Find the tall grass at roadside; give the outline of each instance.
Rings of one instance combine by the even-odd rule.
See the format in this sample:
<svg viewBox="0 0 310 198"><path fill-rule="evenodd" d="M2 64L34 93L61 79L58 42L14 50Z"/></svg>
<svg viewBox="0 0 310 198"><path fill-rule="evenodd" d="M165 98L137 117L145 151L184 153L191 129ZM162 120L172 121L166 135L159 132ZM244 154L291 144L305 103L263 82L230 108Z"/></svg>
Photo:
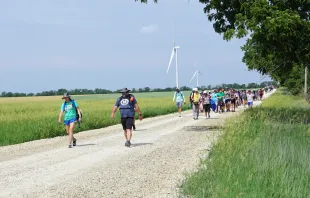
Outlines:
<svg viewBox="0 0 310 198"><path fill-rule="evenodd" d="M283 91L279 90L269 98L264 101L260 107L249 109L236 118L228 120L222 137L214 146L207 159L203 159L199 171L188 176L182 185L182 193L195 197L278 197L310 197L310 190L309 186L310 182L310 130L309 125L310 111L310 106L300 98L289 95L283 95Z"/></svg>
<svg viewBox="0 0 310 198"><path fill-rule="evenodd" d="M62 102L61 96L56 96L54 97L38 97L16 98L4 98L0 99L0 146L20 143L39 139L65 135L63 124L58 124L58 116ZM119 94L111 94L113 97L106 95L74 96L83 111L83 122L81 125L81 129L76 128L76 132L85 130L101 128L120 123L119 114L118 111L115 119L110 119L111 111ZM172 102L173 93L147 93L143 94L133 94L136 96L144 118L176 112L177 108ZM185 104L184 109L185 110L187 106Z"/></svg>

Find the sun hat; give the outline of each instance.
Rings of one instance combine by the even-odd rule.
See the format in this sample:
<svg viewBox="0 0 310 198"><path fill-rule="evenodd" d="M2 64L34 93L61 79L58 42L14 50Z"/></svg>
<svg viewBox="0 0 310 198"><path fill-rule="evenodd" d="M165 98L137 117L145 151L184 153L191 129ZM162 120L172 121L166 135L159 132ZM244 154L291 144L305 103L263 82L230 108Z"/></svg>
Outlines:
<svg viewBox="0 0 310 198"><path fill-rule="evenodd" d="M70 94L66 92L65 94L64 92L62 99L66 98L70 98L72 96L68 95Z"/></svg>
<svg viewBox="0 0 310 198"><path fill-rule="evenodd" d="M120 93L126 93L132 91L126 88L122 88L120 91Z"/></svg>

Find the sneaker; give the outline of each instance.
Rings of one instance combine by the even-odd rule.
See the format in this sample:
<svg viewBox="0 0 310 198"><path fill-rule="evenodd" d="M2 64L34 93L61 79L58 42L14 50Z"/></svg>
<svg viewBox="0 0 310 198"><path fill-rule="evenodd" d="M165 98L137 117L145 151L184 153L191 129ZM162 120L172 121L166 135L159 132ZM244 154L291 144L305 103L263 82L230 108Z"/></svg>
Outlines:
<svg viewBox="0 0 310 198"><path fill-rule="evenodd" d="M69 145L68 148L72 148L72 145Z"/></svg>
<svg viewBox="0 0 310 198"><path fill-rule="evenodd" d="M129 141L128 140L129 146L130 147L131 146L131 142Z"/></svg>
<svg viewBox="0 0 310 198"><path fill-rule="evenodd" d="M208 115L208 118L210 118L210 115Z"/></svg>
<svg viewBox="0 0 310 198"><path fill-rule="evenodd" d="M74 139L73 142L73 146L76 146L76 141L78 140Z"/></svg>

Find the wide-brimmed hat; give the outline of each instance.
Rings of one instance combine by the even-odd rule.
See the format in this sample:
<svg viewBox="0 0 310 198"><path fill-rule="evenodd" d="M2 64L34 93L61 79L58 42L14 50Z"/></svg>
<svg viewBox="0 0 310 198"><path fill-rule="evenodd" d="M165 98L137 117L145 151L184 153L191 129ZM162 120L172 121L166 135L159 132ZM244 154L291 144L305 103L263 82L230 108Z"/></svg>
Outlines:
<svg viewBox="0 0 310 198"><path fill-rule="evenodd" d="M122 88L120 91L120 93L126 93L132 91L126 88Z"/></svg>
<svg viewBox="0 0 310 198"><path fill-rule="evenodd" d="M66 98L70 98L71 96L70 97L69 93L64 93L62 99Z"/></svg>

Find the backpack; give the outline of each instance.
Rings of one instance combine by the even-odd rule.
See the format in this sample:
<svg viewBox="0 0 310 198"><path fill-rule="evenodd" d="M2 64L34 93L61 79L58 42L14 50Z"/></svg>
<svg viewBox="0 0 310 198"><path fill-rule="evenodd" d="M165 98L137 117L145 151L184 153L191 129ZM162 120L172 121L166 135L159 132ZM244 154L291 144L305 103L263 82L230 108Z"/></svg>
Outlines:
<svg viewBox="0 0 310 198"><path fill-rule="evenodd" d="M191 94L191 96L192 101L195 105L199 104L199 100L200 98L198 93L196 96L196 93L195 93ZM197 96L198 94L198 101L194 101L194 97Z"/></svg>
<svg viewBox="0 0 310 198"><path fill-rule="evenodd" d="M194 93L192 91L189 97L190 104L191 103L193 103L193 101L192 97Z"/></svg>
<svg viewBox="0 0 310 198"><path fill-rule="evenodd" d="M129 103L132 103L134 98L134 95L130 94L125 97L125 98L129 99ZM120 103L123 97L124 96L120 96L119 98L119 102L118 104L120 107ZM134 109L136 108L134 107L133 107Z"/></svg>
<svg viewBox="0 0 310 198"><path fill-rule="evenodd" d="M74 100L70 100L72 103L72 107L75 108L76 112L76 118L78 121L79 117L78 111L75 105L75 101ZM64 104L63 111L64 111L66 106L66 102L64 102ZM80 108L81 118L83 117L82 112L82 111Z"/></svg>

